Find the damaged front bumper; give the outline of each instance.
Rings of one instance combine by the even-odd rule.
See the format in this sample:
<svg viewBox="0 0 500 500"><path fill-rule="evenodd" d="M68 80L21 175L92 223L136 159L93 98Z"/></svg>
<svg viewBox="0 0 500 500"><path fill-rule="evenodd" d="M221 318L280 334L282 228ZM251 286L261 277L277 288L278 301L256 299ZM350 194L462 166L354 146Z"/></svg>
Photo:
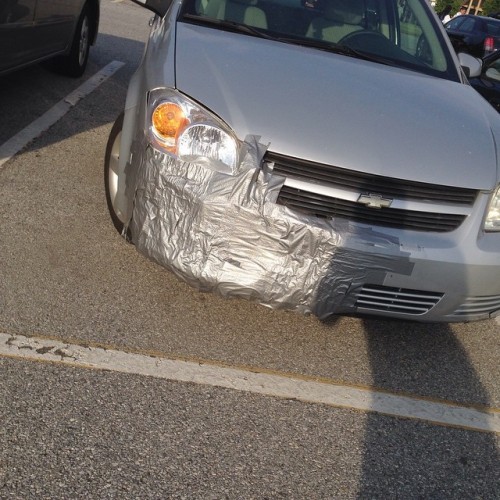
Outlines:
<svg viewBox="0 0 500 500"><path fill-rule="evenodd" d="M189 284L203 291L215 291L223 296L250 299L273 308L293 309L303 313L312 313L323 319L335 314L370 314L423 321L462 321L486 318L500 310L500 293L491 295L487 308L460 310L471 295L458 289L464 274L463 264L415 258L411 251L405 251L398 238L380 228L365 227L345 220L323 219L304 215L275 203L285 179L272 174L272 165L261 161L266 149L251 136L245 141L238 172L234 174L221 173L209 159L190 164L156 150L144 140L136 144L133 162L126 166L127 189L135 204L127 229L138 251L170 270ZM433 287L423 286L422 275L434 272ZM481 266L481 272L487 273L497 268L492 263L491 270L486 266Z"/></svg>

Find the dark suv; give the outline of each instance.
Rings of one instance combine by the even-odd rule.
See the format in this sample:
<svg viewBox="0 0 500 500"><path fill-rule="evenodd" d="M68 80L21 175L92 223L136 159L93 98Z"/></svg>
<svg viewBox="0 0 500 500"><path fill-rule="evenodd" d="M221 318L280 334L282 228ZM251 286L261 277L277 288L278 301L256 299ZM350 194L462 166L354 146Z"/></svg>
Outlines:
<svg viewBox="0 0 500 500"><path fill-rule="evenodd" d="M489 17L470 15L464 15L453 18L445 26L446 30L453 45L457 52L466 52L474 56L482 58L500 48L500 20Z"/></svg>
<svg viewBox="0 0 500 500"><path fill-rule="evenodd" d="M61 2L60 0L0 0L0 74L12 71L37 62L51 59L51 66L62 73L76 77L82 75L85 70L91 45L95 42L98 30L100 6L98 0L73 0Z"/></svg>

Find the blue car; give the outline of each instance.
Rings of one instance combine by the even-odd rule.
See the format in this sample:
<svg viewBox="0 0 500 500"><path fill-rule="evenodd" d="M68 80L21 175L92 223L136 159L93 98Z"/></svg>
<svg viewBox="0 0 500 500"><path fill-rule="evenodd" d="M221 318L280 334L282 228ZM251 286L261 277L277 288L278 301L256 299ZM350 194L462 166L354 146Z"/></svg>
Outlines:
<svg viewBox="0 0 500 500"><path fill-rule="evenodd" d="M467 15L463 15L455 17L444 25L456 52L465 52L480 58L488 55L500 48L500 20L485 16Z"/></svg>

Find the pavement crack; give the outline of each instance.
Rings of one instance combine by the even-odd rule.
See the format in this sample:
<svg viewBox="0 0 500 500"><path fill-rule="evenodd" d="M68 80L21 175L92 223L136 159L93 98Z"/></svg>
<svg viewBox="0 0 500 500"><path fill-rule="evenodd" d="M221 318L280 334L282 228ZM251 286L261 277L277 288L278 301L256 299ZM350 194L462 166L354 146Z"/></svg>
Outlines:
<svg viewBox="0 0 500 500"><path fill-rule="evenodd" d="M64 358L73 357L70 352L63 348L58 348L55 352L54 350L54 354L61 356L61 358Z"/></svg>
<svg viewBox="0 0 500 500"><path fill-rule="evenodd" d="M51 351L55 346L46 346L36 349L36 352L40 354L46 354L46 353Z"/></svg>

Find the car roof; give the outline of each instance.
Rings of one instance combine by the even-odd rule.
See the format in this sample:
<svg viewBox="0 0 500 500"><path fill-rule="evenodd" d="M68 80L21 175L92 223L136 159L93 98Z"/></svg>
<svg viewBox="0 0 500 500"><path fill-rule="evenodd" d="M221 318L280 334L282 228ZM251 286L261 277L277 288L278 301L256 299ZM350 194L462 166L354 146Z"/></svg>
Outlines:
<svg viewBox="0 0 500 500"><path fill-rule="evenodd" d="M456 26L455 25L452 29L460 31L461 26L463 26L463 22L467 19L474 19L475 21L479 21L479 25L483 26L488 25L494 25L500 27L500 19L494 18L487 16L482 16L476 15L466 14L459 17L462 22ZM449 27L455 21L457 21L457 17L453 18L445 24L445 27Z"/></svg>

